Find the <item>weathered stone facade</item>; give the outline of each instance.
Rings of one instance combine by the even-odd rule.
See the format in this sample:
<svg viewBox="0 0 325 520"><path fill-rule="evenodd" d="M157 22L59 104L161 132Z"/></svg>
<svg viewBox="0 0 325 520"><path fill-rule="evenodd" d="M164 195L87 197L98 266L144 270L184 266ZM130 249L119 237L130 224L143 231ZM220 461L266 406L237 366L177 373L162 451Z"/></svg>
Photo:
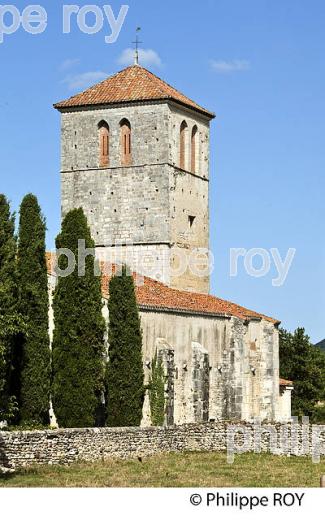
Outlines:
<svg viewBox="0 0 325 520"><path fill-rule="evenodd" d="M278 333L273 324L263 321L244 323L235 317L209 316L183 312L140 308L143 336L143 346L144 366L147 382L150 377L149 364L154 357L156 351L160 352L164 348L173 353L174 377L174 420L175 424L227 419L244 420L251 420L255 417L271 420L288 420L290 416L290 407L280 413L279 394L278 339ZM144 411L144 417L148 416L149 412Z"/></svg>
<svg viewBox="0 0 325 520"><path fill-rule="evenodd" d="M303 425L282 425L278 424L264 425L260 428L250 424L234 425L224 422L212 424L192 424L174 427L158 428L121 428L75 429L21 432L0 432L0 466L17 468L35 465L59 464L66 465L83 461L88 462L103 461L115 458L129 458L149 456L160 453L202 451L226 451L229 446L229 431L234 440L234 444L238 451L256 451L256 439L260 439L260 451L271 451L277 454L289 454L311 456L315 457L325 455L325 426L314 427L314 434L312 429ZM245 427L246 436L242 436Z"/></svg>
<svg viewBox="0 0 325 520"><path fill-rule="evenodd" d="M183 274L174 276L169 266L177 266L177 247L182 249L188 259L193 249L209 247L208 191L209 153L209 119L186 108L181 109L170 103L141 103L114 107L66 110L62 114L61 168L62 216L75 206L84 208L99 255L109 261L128 261L129 265L138 272L153 277L177 288L209 293L209 276L197 277L187 268ZM186 120L189 130L197 126L196 173L190 172L190 135L186 140L186 170L179 169L179 130L182 120ZM121 166L120 122L124 119L130 121L132 136L132 166ZM110 128L110 139L109 168L100 168L99 139L98 124L104 120Z"/></svg>

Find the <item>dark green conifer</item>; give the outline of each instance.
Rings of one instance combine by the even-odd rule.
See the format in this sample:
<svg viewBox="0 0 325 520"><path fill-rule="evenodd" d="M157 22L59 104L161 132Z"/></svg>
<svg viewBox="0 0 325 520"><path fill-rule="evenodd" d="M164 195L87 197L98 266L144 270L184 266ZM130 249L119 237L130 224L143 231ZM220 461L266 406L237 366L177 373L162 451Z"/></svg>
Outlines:
<svg viewBox="0 0 325 520"><path fill-rule="evenodd" d="M144 393L144 377L142 355L142 336L140 326L140 319L136 300L134 282L132 276L129 276L124 266L122 272L112 278L109 287L109 332L108 336L109 348L109 358L107 372L107 426L139 426L141 422Z"/></svg>
<svg viewBox="0 0 325 520"><path fill-rule="evenodd" d="M73 254L76 261L76 265L68 276L58 276L58 282L54 297L54 316L55 326L53 342L53 385L52 390L54 410L60 427L91 427L96 425L98 412L104 391L104 344L105 324L102 313L101 279L95 271L95 258L91 255L87 256L84 263L84 273L82 267L82 261L78 261L78 241L83 239L85 248L95 250L86 218L81 208L70 211L66 216L63 222L61 231L56 240L57 249L67 248ZM58 265L62 273L68 266L68 258L64 255L60 255Z"/></svg>
<svg viewBox="0 0 325 520"><path fill-rule="evenodd" d="M24 198L20 207L20 214L17 267L19 284L19 305L20 311L26 325L26 332L20 344L20 352L21 358L18 363L20 374L20 394L19 399L20 419L24 424L49 424L50 373L49 317L48 319L49 304L45 241L46 229L46 224L36 197L28 193ZM19 356L17 352L16 363Z"/></svg>
<svg viewBox="0 0 325 520"><path fill-rule="evenodd" d="M16 269L16 253L15 220L10 211L10 206L5 196L0 193L0 420L7 420L12 417L14 410L14 397L11 392L12 362L12 358L16 339L20 332L22 327L22 321L18 311L18 307Z"/></svg>

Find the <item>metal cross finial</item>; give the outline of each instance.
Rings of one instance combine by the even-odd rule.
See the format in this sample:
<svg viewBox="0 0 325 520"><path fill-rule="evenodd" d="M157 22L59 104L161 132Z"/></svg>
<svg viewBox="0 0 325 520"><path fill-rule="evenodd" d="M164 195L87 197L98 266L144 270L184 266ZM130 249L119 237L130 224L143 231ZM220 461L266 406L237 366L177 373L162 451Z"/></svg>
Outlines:
<svg viewBox="0 0 325 520"><path fill-rule="evenodd" d="M135 65L139 65L139 44L144 43L140 41L138 37L138 34L136 34L136 41L135 41L131 43L135 44L135 59L134 63ZM136 33L140 32L141 31L141 27L139 27L136 29Z"/></svg>

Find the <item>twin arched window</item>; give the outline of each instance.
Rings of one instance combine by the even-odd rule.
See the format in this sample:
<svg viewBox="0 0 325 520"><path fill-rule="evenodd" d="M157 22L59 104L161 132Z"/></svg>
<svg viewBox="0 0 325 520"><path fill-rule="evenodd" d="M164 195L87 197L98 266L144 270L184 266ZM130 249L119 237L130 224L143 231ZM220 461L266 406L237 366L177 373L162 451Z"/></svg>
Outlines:
<svg viewBox="0 0 325 520"><path fill-rule="evenodd" d="M121 166L128 166L132 164L131 145L131 127L130 123L127 119L123 119L120 123L120 130ZM105 121L101 121L98 126L99 134L99 166L104 168L109 167L110 159L110 130L108 125Z"/></svg>
<svg viewBox="0 0 325 520"><path fill-rule="evenodd" d="M198 129L197 125L193 125L189 147L190 148L188 151L188 126L185 120L181 123L180 130L180 153L179 164L180 168L185 170L189 168L191 172L195 173L197 170L197 141ZM191 164L188 167L188 162Z"/></svg>
<svg viewBox="0 0 325 520"><path fill-rule="evenodd" d="M185 120L181 123L180 132L180 151L179 164L180 168L185 170L187 169L188 157L190 162L190 171L194 173L197 171L197 141L198 129L197 125L194 125L191 132L190 149L189 154L187 154L188 126ZM120 123L120 137L121 159L121 166L130 166L132 162L131 127L130 123L127 119L123 119ZM99 132L99 163L100 167L109 167L110 157L109 158L110 146L110 130L108 125L105 121L101 121L98 126Z"/></svg>

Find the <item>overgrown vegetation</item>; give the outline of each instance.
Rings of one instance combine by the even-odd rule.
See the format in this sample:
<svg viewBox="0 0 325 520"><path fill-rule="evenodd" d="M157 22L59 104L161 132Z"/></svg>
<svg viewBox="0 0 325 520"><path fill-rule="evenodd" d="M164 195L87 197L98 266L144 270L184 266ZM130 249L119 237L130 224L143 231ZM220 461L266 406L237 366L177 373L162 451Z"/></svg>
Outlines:
<svg viewBox="0 0 325 520"><path fill-rule="evenodd" d="M107 370L107 425L112 427L125 426L139 426L141 422L144 393L144 379L142 355L142 336L140 326L140 319L136 299L134 282L124 265L121 273L111 278L109 286L109 331L108 335L109 349L109 358Z"/></svg>
<svg viewBox="0 0 325 520"><path fill-rule="evenodd" d="M165 385L165 380L164 369L162 359L156 351L156 353L152 362L152 372L149 384L149 395L152 426L163 426L165 418L165 393L164 389Z"/></svg>
<svg viewBox="0 0 325 520"><path fill-rule="evenodd" d="M93 255L88 255L85 260L84 273L79 273L76 265L71 275L59 277L53 303L55 326L53 341L53 400L54 410L60 427L91 427L98 424L104 387L104 344L105 324L102 313L101 278L95 275L95 260ZM74 209L67 214L62 224L62 229L56 240L57 249L68 248L78 260L78 240L84 240L85 248L94 250L94 245L83 209ZM62 254L59 259L59 267L63 272L68 266L68 258Z"/></svg>
<svg viewBox="0 0 325 520"><path fill-rule="evenodd" d="M308 415L313 422L318 422L323 414L318 403L325 399L325 356L320 350L312 345L303 328L299 328L292 334L284 329L280 329L280 368L282 377L294 381L294 389L292 397L292 415L300 417Z"/></svg>
<svg viewBox="0 0 325 520"><path fill-rule="evenodd" d="M25 196L21 204L20 214L17 267L19 287L19 309L26 325L25 334L20 336L20 341L17 347L15 379L19 381L20 390L19 401L19 413L21 424L49 424L50 374L50 357L48 312L49 308L45 237L46 227L37 199L34 195L30 194Z"/></svg>

